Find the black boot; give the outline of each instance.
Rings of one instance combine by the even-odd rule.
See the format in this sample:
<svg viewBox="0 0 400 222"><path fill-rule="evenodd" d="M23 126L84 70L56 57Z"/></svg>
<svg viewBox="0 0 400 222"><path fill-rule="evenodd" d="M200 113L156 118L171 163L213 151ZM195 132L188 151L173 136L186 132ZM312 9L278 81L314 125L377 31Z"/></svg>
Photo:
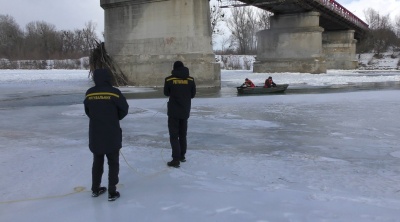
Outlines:
<svg viewBox="0 0 400 222"><path fill-rule="evenodd" d="M120 197L120 193L117 191L116 191L112 193L109 193L108 201L114 201Z"/></svg>
<svg viewBox="0 0 400 222"><path fill-rule="evenodd" d="M92 191L92 197L97 197L102 194L106 192L107 188L105 187L99 187L98 190Z"/></svg>
<svg viewBox="0 0 400 222"><path fill-rule="evenodd" d="M177 168L180 167L180 161L175 159L167 163L168 166Z"/></svg>

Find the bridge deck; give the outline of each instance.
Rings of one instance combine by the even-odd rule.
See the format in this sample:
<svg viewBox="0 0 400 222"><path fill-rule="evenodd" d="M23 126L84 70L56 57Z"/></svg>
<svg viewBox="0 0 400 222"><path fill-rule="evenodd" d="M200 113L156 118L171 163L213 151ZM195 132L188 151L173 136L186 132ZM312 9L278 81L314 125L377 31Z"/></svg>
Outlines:
<svg viewBox="0 0 400 222"><path fill-rule="evenodd" d="M313 11L321 12L320 21L320 26L328 31L343 30L348 30L350 29L355 30L355 38L358 39L362 37L366 32L369 29L367 24L334 0L223 0L219 3L221 8L248 6L254 6L261 9L266 10L275 14L289 14Z"/></svg>

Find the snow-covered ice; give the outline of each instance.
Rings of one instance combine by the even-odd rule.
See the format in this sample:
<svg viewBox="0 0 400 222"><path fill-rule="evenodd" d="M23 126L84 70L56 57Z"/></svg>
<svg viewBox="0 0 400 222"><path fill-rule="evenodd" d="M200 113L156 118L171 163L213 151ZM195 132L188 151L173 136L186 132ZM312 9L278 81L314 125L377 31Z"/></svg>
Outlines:
<svg viewBox="0 0 400 222"><path fill-rule="evenodd" d="M159 89L128 87L120 89L129 96L130 112L122 122L123 136L119 190L122 198L108 203L106 195L93 199L90 194L92 156L88 148L88 119L84 113L82 102L86 89L93 85L87 78L87 71L53 70L30 71L26 70L0 70L0 222L37 221L196 221L252 221L256 222L305 221L341 221L345 222L388 221L400 221L400 146L399 90L400 71L356 71L330 70L327 74L317 75L295 73L273 74L244 71L222 71L222 88L220 94L210 96L200 91L199 96L193 99L191 116L189 120L187 161L178 169L166 167L171 153L168 136L166 109L167 98L156 96L140 99L135 95L150 93ZM270 75L279 83L291 84L285 94L253 96L237 96L234 87L240 85L247 76L259 85ZM107 185L107 169L103 177L103 185Z"/></svg>

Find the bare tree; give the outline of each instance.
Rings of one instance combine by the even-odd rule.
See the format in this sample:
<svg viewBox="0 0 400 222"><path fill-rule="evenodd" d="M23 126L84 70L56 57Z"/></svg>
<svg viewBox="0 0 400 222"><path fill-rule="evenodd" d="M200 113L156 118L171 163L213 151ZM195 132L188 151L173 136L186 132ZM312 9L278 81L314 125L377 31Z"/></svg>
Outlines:
<svg viewBox="0 0 400 222"><path fill-rule="evenodd" d="M51 24L47 23L43 21L37 21L35 22L31 22L26 25L26 29L27 33L26 34L25 45L24 49L27 50L25 54L27 58L32 59L48 59L61 56L59 54L62 49L62 43L60 34L56 30L55 26Z"/></svg>
<svg viewBox="0 0 400 222"><path fill-rule="evenodd" d="M256 52L257 45L257 41L256 34L259 30L257 17L256 8L252 8L248 7L247 6L248 10L246 10L247 26L246 31L247 29L247 37L245 42L248 47L249 50L248 51L246 54L252 53L253 55L255 51Z"/></svg>
<svg viewBox="0 0 400 222"><path fill-rule="evenodd" d="M97 36L96 31L96 24L91 21L85 24L85 28L81 29L77 29L73 31L61 31L62 41L63 42L62 51L63 55L69 58L78 58L90 55L91 50L97 46L97 42L100 42Z"/></svg>
<svg viewBox="0 0 400 222"><path fill-rule="evenodd" d="M85 24L85 27L82 31L83 42L82 53L86 54L84 55L89 55L91 50L97 46L97 42L101 42L100 41L97 36L96 31L96 24L91 21L89 21L89 22Z"/></svg>
<svg viewBox="0 0 400 222"><path fill-rule="evenodd" d="M380 15L376 10L370 8L364 11L364 12L367 23L369 24L370 30L367 37L364 41L364 44L371 46L373 51L379 56L383 52L387 50L391 46L395 46L398 40L394 31L393 30L393 26L390 20L390 15L388 14L384 16Z"/></svg>
<svg viewBox="0 0 400 222"><path fill-rule="evenodd" d="M397 45L396 43L397 50L400 50L400 15L399 15L395 17L394 27L396 31L397 39ZM400 60L399 63L400 65Z"/></svg>
<svg viewBox="0 0 400 222"><path fill-rule="evenodd" d="M221 8L220 8L216 5L212 5L210 8L210 16L211 26L211 30L213 37L216 35L222 35L224 34L224 30L220 28L220 23L225 21L225 14ZM222 0L217 0L220 1Z"/></svg>
<svg viewBox="0 0 400 222"><path fill-rule="evenodd" d="M271 28L270 27L270 17L274 14L265 10L259 10L257 16L258 14L258 21L257 25L259 30L263 30Z"/></svg>
<svg viewBox="0 0 400 222"><path fill-rule="evenodd" d="M395 27L397 36L400 38L400 15L399 15L395 17Z"/></svg>
<svg viewBox="0 0 400 222"><path fill-rule="evenodd" d="M232 42L229 37L223 37L221 41L221 52L223 52L223 53L228 49L232 47L231 42Z"/></svg>
<svg viewBox="0 0 400 222"><path fill-rule="evenodd" d="M23 33L19 26L16 22L14 18L8 15L0 15L0 58L14 59L18 57L18 55L21 51L21 46L24 38Z"/></svg>
<svg viewBox="0 0 400 222"><path fill-rule="evenodd" d="M233 42L236 46L239 54L245 54L251 51L251 46L247 45L251 34L249 31L251 23L248 18L248 14L249 8L247 7L237 7L231 9L231 14L232 14L227 23L228 27L231 32L231 34L233 37L234 42Z"/></svg>
<svg viewBox="0 0 400 222"><path fill-rule="evenodd" d="M62 54L65 55L72 55L76 53L77 51L76 45L75 40L76 42L75 32L67 31L63 31L65 30L61 31L62 43L63 41Z"/></svg>
<svg viewBox="0 0 400 222"><path fill-rule="evenodd" d="M377 11L371 8L367 8L369 9L364 10L364 14L366 21L369 25L369 28L374 30L377 29L387 28L391 28L390 15L391 14L383 15L385 16L382 15Z"/></svg>
<svg viewBox="0 0 400 222"><path fill-rule="evenodd" d="M228 27L231 32L239 54L251 54L255 53L257 47L257 43L256 34L260 30L269 28L269 18L271 14L267 12L254 7L238 7L231 9L231 15L227 22Z"/></svg>

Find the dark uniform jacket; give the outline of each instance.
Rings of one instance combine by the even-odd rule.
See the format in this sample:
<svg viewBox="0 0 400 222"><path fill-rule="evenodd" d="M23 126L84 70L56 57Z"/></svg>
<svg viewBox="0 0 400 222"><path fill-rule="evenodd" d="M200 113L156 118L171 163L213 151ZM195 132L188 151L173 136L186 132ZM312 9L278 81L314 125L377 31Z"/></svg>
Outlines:
<svg viewBox="0 0 400 222"><path fill-rule="evenodd" d="M191 99L195 97L196 91L196 87L195 82L193 78L189 76L189 69L186 67L180 67L171 71L171 76L165 78L164 89L164 95L169 96L168 107L168 111L167 113L168 117L179 119L188 119L190 114L191 104Z"/></svg>
<svg viewBox="0 0 400 222"><path fill-rule="evenodd" d="M104 69L98 69L93 72L95 86L87 90L84 105L86 115L90 118L89 127L89 149L95 154L104 154L116 152L122 147L122 129L121 131L119 120L121 120L127 115L129 107L125 97L122 94L119 89L112 87L111 82L111 76L108 70Z"/></svg>

